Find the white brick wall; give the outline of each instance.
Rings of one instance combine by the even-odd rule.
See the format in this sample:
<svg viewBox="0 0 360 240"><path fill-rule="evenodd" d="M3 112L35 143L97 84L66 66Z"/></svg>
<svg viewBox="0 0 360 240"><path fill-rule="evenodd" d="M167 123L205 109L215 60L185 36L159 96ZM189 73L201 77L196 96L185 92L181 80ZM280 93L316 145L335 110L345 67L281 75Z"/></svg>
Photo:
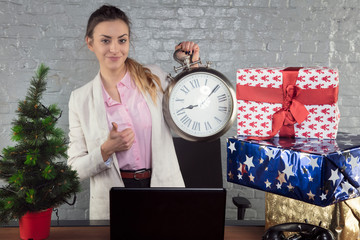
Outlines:
<svg viewBox="0 0 360 240"><path fill-rule="evenodd" d="M212 67L222 72L235 84L236 69L245 67L280 66L312 66L319 65L339 68L341 82L339 101L341 114L340 131L359 133L360 108L358 91L360 87L358 63L360 59L360 21L358 0L201 0L107 0L108 3L116 5L129 14L133 24L133 46L131 56L143 63L157 63L164 69L171 72L175 63L172 59L172 52L174 45L183 40L194 40L200 45L202 59L214 62ZM11 122L15 115L18 100L23 98L35 69L42 62L50 67L48 90L44 100L48 103L58 103L64 112L59 124L67 132L68 124L67 102L71 91L92 79L98 70L96 59L84 44L84 34L88 16L104 2L99 0L33 0L0 0L0 149L13 143L9 141ZM246 219L264 219L264 193L248 188L226 182L226 169L223 169L224 185L228 189L227 219L236 219L236 210L231 201L231 197L239 194L248 197L254 207L246 211ZM83 192L79 194L76 208L63 205L59 213L61 219L88 219L88 181L83 186ZM226 167L225 142L226 137L237 134L235 126L222 138L223 166Z"/></svg>

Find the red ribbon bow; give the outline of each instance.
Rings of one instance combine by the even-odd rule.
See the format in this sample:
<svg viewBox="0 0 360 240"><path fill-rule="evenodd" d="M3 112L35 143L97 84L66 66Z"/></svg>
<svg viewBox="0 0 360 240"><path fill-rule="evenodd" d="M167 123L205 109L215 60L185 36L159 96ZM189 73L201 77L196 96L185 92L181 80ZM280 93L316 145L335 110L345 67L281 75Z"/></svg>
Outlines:
<svg viewBox="0 0 360 240"><path fill-rule="evenodd" d="M279 135L283 137L295 137L294 124L296 123L301 124L307 117L309 113L304 105L312 105L333 104L337 102L338 92L338 87L334 88L320 89L300 89L296 84L299 68L290 67L282 70L283 78L283 89L273 88L263 88L237 84L237 99L239 100L274 103L282 103L282 108L274 113L272 120L272 131L269 137L249 137L249 139L262 140L269 139L275 136L279 131Z"/></svg>

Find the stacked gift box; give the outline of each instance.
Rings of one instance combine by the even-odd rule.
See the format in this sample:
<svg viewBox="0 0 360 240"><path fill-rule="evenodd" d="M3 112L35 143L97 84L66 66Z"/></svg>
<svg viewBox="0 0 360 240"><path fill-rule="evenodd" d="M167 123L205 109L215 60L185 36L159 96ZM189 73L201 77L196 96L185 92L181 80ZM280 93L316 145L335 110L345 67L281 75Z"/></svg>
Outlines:
<svg viewBox="0 0 360 240"><path fill-rule="evenodd" d="M237 134L251 136L279 136L306 138L324 138L335 139L339 122L340 116L337 103L339 79L337 70L327 68L320 67L316 68L285 68L239 69L237 72L237 83L236 88L237 96L238 120L237 118L238 129Z"/></svg>
<svg viewBox="0 0 360 240"><path fill-rule="evenodd" d="M267 227L296 219L303 223L302 212L318 212L324 216L335 216L338 208L335 203L344 203L349 200L360 196L359 180L360 174L359 160L360 154L360 136L338 132L340 117L337 101L339 84L338 73L336 69L322 67L308 68L260 68L238 69L237 74L237 83L236 87L237 101L237 136L227 139L227 181L268 192L266 202L267 206L271 204L276 205L266 209ZM340 239L348 239L349 233L357 235L359 228L354 228L350 231L340 226L338 219L348 219L345 215L336 218L337 225L329 224L325 225L333 230L344 229ZM280 211L294 203L297 208ZM353 208L348 208L352 215L358 210ZM279 199L275 196L284 197L289 200Z"/></svg>
<svg viewBox="0 0 360 240"><path fill-rule="evenodd" d="M291 68L261 68L239 69L237 73L237 83L236 87L237 101L237 137L228 139L228 181L297 199L317 205L324 206L353 197L357 194L357 177L354 163L358 161L357 150L339 149L336 139L340 115L337 103L339 82L337 70L323 67L309 68L289 67ZM339 191L343 187L350 190L346 193Z"/></svg>
<svg viewBox="0 0 360 240"><path fill-rule="evenodd" d="M359 185L360 169L358 165L360 154L360 136L340 133L339 132L337 140L327 139L296 139L275 137L269 140L250 140L245 136L240 136L229 138L227 144L228 171L227 179L230 182L273 193L320 206L327 206L337 202L360 196L358 189Z"/></svg>

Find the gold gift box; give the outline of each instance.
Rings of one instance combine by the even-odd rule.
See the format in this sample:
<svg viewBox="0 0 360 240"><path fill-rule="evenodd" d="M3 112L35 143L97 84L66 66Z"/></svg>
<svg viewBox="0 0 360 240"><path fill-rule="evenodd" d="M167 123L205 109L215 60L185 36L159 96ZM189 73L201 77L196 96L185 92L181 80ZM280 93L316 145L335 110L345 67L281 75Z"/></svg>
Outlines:
<svg viewBox="0 0 360 240"><path fill-rule="evenodd" d="M322 207L310 204L271 193L266 193L265 204L265 228L267 229L275 225L292 222L299 222L304 223L306 220L309 224L318 225L321 223L321 227L332 230L336 240L354 240L359 239L360 207L360 198L356 198L340 202L326 207Z"/></svg>

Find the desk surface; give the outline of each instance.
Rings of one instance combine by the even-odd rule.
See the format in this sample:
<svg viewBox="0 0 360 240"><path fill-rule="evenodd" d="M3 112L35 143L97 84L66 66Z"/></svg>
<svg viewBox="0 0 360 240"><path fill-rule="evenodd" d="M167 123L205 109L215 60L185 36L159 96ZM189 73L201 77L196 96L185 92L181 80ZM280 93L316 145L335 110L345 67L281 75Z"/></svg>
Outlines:
<svg viewBox="0 0 360 240"><path fill-rule="evenodd" d="M49 240L65 240L63 239L72 240L97 240L110 239L110 226L78 226L76 227L51 227ZM241 239L254 240L261 240L264 232L264 226L225 226L224 240L237 240ZM19 239L19 231L18 227L0 227L0 239Z"/></svg>

